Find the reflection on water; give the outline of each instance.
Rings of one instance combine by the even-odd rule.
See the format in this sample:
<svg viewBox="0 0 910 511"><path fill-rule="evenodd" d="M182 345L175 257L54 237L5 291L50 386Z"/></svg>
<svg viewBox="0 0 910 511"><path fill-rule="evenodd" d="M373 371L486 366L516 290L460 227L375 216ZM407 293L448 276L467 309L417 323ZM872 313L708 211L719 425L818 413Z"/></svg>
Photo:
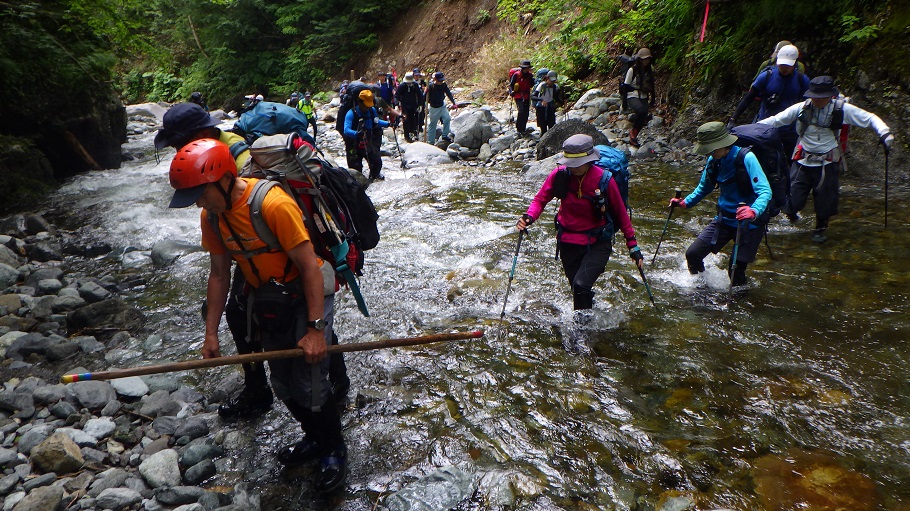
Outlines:
<svg viewBox="0 0 910 511"><path fill-rule="evenodd" d="M479 490L457 509L681 509L690 503L700 509L898 509L910 495L908 365L908 228L896 222L883 231L880 192L851 187L823 246L808 241L811 216L795 227L779 220L772 222L769 243L749 270L753 282L745 295L729 297L724 254L707 258L708 273L690 277L682 254L714 210L709 200L692 211L675 212L655 265L645 267L658 304L652 307L631 261L619 249L598 284L595 314L586 325L575 325L569 289L553 256L552 205L524 239L502 330L498 321L517 236L512 226L540 185L539 179L524 179L518 167L480 168L457 166L403 171L389 161L385 180L368 190L380 211L381 244L369 254L361 285L373 317L363 318L347 293L338 302L337 328L343 343L486 327L486 339L347 355L361 407L350 406L343 419L352 459L347 491L331 502L316 501L307 488L308 469L286 474L271 459L276 446L298 439L299 432L280 406L260 420L233 427L247 436L223 463L223 483L252 479L264 493L264 509L372 509L377 499L438 468L452 464L475 476ZM131 164L120 170L87 174L69 182L52 202L93 235L144 251L165 238L198 242L198 210L167 211L167 156L162 163ZM208 263L204 255L192 255L164 271L148 269L148 284L136 301L152 319L150 328L163 336L168 351L195 357L203 336L198 310ZM665 205L677 185L687 191L697 182L696 166L634 165L631 192L638 238L648 262L666 219ZM563 349L567 337L589 346L590 356L575 356ZM208 380L231 373L221 368L204 374ZM899 189L891 204L906 202L907 192ZM152 352L147 359L165 359L167 354ZM202 375L189 376L203 388Z"/></svg>

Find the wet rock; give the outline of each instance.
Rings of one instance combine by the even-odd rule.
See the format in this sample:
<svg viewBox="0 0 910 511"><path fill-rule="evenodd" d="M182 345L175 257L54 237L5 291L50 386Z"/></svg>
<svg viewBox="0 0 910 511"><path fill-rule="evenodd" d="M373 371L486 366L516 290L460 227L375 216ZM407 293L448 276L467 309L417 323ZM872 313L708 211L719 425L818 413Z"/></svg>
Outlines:
<svg viewBox="0 0 910 511"><path fill-rule="evenodd" d="M444 511L455 507L473 494L475 485L473 480L473 476L453 466L447 466L439 469L408 485L401 490L386 498L385 505L391 511Z"/></svg>
<svg viewBox="0 0 910 511"><path fill-rule="evenodd" d="M53 425L45 424L47 425L38 425L33 427L23 434L20 439L17 447L21 453L29 455L34 447L45 441L53 432L55 428Z"/></svg>
<svg viewBox="0 0 910 511"><path fill-rule="evenodd" d="M180 405L176 401L172 399L170 393L165 390L160 390L142 398L139 413L146 416L155 417L162 415L172 416L177 414L180 410Z"/></svg>
<svg viewBox="0 0 910 511"><path fill-rule="evenodd" d="M68 428L61 428L56 431L66 435L80 447L93 447L97 446L98 442L96 438L80 429Z"/></svg>
<svg viewBox="0 0 910 511"><path fill-rule="evenodd" d="M18 390L0 392L0 410L4 410L14 412L34 408L34 402L32 393Z"/></svg>
<svg viewBox="0 0 910 511"><path fill-rule="evenodd" d="M51 310L55 313L60 313L71 312L84 306L88 303L80 296L63 295L57 296L51 302Z"/></svg>
<svg viewBox="0 0 910 511"><path fill-rule="evenodd" d="M79 295L88 303L96 303L107 299L111 297L111 292L95 282L87 281L79 282L78 289Z"/></svg>
<svg viewBox="0 0 910 511"><path fill-rule="evenodd" d="M64 489L57 486L46 486L37 489L26 495L11 508L12 511L45 511L58 509L63 499L64 493ZM3 508L6 509L6 504Z"/></svg>
<svg viewBox="0 0 910 511"><path fill-rule="evenodd" d="M881 502L874 482L865 475L845 468L834 457L821 453L813 453L793 449L780 455L768 455L758 459L755 463L752 473L756 494L760 496L763 509L849 509L853 511L866 511L881 508Z"/></svg>
<svg viewBox="0 0 910 511"><path fill-rule="evenodd" d="M445 164L453 162L452 158L448 156L444 150L429 144L422 142L415 142L407 145L403 150L404 152L403 157L407 166L410 168L417 166L432 166Z"/></svg>
<svg viewBox="0 0 910 511"><path fill-rule="evenodd" d="M211 460L217 457L224 455L224 449L218 445L203 442L199 443L192 443L186 447L180 457L179 464L183 467L190 467L199 463L204 460Z"/></svg>
<svg viewBox="0 0 910 511"><path fill-rule="evenodd" d="M202 483L207 479L214 476L217 472L215 464L210 460L204 460L194 465L185 471L184 478L187 484L194 485L198 485Z"/></svg>
<svg viewBox="0 0 910 511"><path fill-rule="evenodd" d="M20 479L17 474L13 473L0 478L0 495L7 495L18 483ZM1 463L0 467L2 467Z"/></svg>
<svg viewBox="0 0 910 511"><path fill-rule="evenodd" d="M83 427L83 431L98 440L106 438L115 430L116 426L113 420L107 417L90 419Z"/></svg>
<svg viewBox="0 0 910 511"><path fill-rule="evenodd" d="M156 266L161 267L165 267L170 265L180 257L195 252L203 250L201 246L184 242L177 240L167 240L156 243L152 248L151 253L152 263Z"/></svg>
<svg viewBox="0 0 910 511"><path fill-rule="evenodd" d="M172 487L162 488L156 491L154 495L156 500L160 503L167 506L176 506L194 503L198 502L201 497L207 493L204 489L197 486L174 486Z"/></svg>
<svg viewBox="0 0 910 511"><path fill-rule="evenodd" d="M189 504L177 507L173 511L206 511L202 505L197 503L192 503L194 504Z"/></svg>
<svg viewBox="0 0 910 511"><path fill-rule="evenodd" d="M128 305L117 297L104 301L90 304L68 314L67 319L67 325L71 332L87 329L110 329L135 330L142 326L145 320L144 315L137 309Z"/></svg>
<svg viewBox="0 0 910 511"><path fill-rule="evenodd" d="M455 142L461 146L473 149L479 149L481 145L489 141L493 136L493 130L490 124L495 120L489 108L486 107L474 110L468 110L461 113L452 119L451 126L453 132L456 133Z"/></svg>
<svg viewBox="0 0 910 511"><path fill-rule="evenodd" d="M5 289L13 285L18 281L19 273L17 269L5 263L0 263L0 290Z"/></svg>
<svg viewBox="0 0 910 511"><path fill-rule="evenodd" d="M148 484L153 488L159 488L165 486L176 486L180 484L181 480L180 472L178 464L178 452L172 449L167 449L151 455L139 465L139 472Z"/></svg>
<svg viewBox="0 0 910 511"><path fill-rule="evenodd" d="M5 264L11 267L16 268L21 265L21 261L19 257L13 250L8 247L4 245L0 245L0 263Z"/></svg>
<svg viewBox="0 0 910 511"><path fill-rule="evenodd" d="M29 259L40 262L59 261L63 260L63 252L61 244L55 240L42 240L26 246L26 252Z"/></svg>
<svg viewBox="0 0 910 511"><path fill-rule="evenodd" d="M48 473L28 479L23 484L23 490L28 493L37 488L50 485L57 480L57 475L54 473Z"/></svg>
<svg viewBox="0 0 910 511"><path fill-rule="evenodd" d="M108 488L101 492L96 499L96 507L103 509L110 509L115 511L123 509L143 501L142 495L137 491L125 488Z"/></svg>
<svg viewBox="0 0 910 511"><path fill-rule="evenodd" d="M67 435L58 432L52 435L38 445L31 449L31 461L36 467L45 472L53 472L59 474L66 474L80 469L84 462L81 452L76 444Z"/></svg>
<svg viewBox="0 0 910 511"><path fill-rule="evenodd" d="M209 432L209 428L205 420L199 417L191 417L178 427L174 433L174 436L178 438L186 436L192 440L207 435Z"/></svg>
<svg viewBox="0 0 910 511"><path fill-rule="evenodd" d="M19 453L12 449L0 448L0 468L12 467L25 462L19 457Z"/></svg>

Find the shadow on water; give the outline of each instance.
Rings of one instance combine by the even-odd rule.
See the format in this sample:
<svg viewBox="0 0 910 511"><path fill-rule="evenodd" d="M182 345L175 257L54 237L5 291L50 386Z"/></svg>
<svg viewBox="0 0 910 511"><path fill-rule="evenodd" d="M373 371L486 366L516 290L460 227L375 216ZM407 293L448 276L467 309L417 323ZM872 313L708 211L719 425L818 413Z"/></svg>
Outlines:
<svg viewBox="0 0 910 511"><path fill-rule="evenodd" d="M278 446L298 440L298 430L280 405L260 420L229 426L239 435L220 464L217 485L250 480L263 492L263 509L373 509L376 500L444 465L459 466L484 484L456 509L655 509L675 499L690 499L700 509L897 509L910 496L908 366L908 227L897 223L881 229L882 194L847 177L841 215L833 221L826 245L808 242L811 215L796 226L774 219L768 236L774 259L764 247L749 271L752 280L747 292L731 298L724 269L728 255L709 256L706 275L689 276L682 253L714 212L712 199L687 212L675 212L655 265L646 268L658 305L653 307L621 243L598 284L595 314L586 325L575 325L568 287L553 256L552 205L525 238L501 330L499 316L517 236L512 226L538 188L541 180L525 178L517 166L482 168L453 165L404 171L387 161L386 179L368 190L380 212L381 244L367 255L366 274L360 282L373 316L362 318L347 293L336 302L338 331L344 343L485 327L486 339L430 346L348 354L348 367L360 399L343 413L351 463L346 490L327 502L309 492L309 468L284 472L271 458ZM54 197L53 207L75 218L86 234L145 251L164 239L198 242L198 210L167 210L167 156L162 164L143 163L75 178ZM194 359L203 340L198 305L204 292L206 255L192 254L163 269L144 268L149 281L133 299L150 317L150 328L165 337L163 349L147 353L148 360L163 360L175 353ZM688 191L697 183L697 167L650 164L633 166L632 217L648 263L666 219L665 205L676 186ZM205 393L212 380L234 374L230 368L185 376ZM564 348L568 338L585 346L590 355L574 355ZM906 189L892 194L892 208L905 209Z"/></svg>

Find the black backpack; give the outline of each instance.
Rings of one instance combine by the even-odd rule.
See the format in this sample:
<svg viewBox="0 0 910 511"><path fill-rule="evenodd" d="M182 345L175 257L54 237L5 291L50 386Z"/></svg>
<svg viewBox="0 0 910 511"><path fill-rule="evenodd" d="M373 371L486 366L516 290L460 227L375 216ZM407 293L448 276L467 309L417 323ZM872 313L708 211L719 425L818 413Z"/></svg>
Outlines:
<svg viewBox="0 0 910 511"><path fill-rule="evenodd" d="M737 183L742 194L747 195L755 193L751 181L745 167L744 159L749 152L755 155L769 183L772 193L772 197L764 213L757 219L755 223L763 224L780 213L781 209L785 206L789 192L789 159L785 153L779 134L778 128L762 124L747 124L734 127L729 131L739 139L733 144L746 149L740 150L735 159Z"/></svg>
<svg viewBox="0 0 910 511"><path fill-rule="evenodd" d="M627 94L633 90L635 90L629 85L625 84L625 79L629 69L636 62L636 57L623 54L616 57L617 61L616 68L616 75L619 79L619 83L618 90L622 99L622 105L624 109L627 108Z"/></svg>
<svg viewBox="0 0 910 511"><path fill-rule="evenodd" d="M344 128L345 117L348 111L354 107L356 99L362 91L370 89L370 85L358 80L356 80L348 84L344 92L340 97L340 105L337 116L335 130L343 134Z"/></svg>

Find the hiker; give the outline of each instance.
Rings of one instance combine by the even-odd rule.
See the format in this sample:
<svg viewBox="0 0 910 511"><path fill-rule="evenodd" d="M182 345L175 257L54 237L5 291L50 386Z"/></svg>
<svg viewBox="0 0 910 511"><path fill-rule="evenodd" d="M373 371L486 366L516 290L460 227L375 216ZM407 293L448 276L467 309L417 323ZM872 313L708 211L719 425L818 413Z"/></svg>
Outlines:
<svg viewBox="0 0 910 511"><path fill-rule="evenodd" d="M202 107L205 111L209 111L209 107L208 107L204 98L201 92L196 91L192 93L189 99L189 102L194 103Z"/></svg>
<svg viewBox="0 0 910 511"><path fill-rule="evenodd" d="M759 110L754 122L779 113L790 106L803 101L803 96L809 87L809 78L803 73L798 71L796 66L799 53L797 47L790 45L784 45L776 54L776 65L769 67L758 75L752 84L749 90L743 97L728 122L727 127L731 128L736 125L736 119L757 99L761 99ZM797 139L795 126L791 125L778 130L784 147L785 154L789 156L793 153Z"/></svg>
<svg viewBox="0 0 910 511"><path fill-rule="evenodd" d="M842 124L874 129L886 151L890 151L894 138L889 128L879 116L836 98L840 95L832 77L820 76L811 80L804 97L809 98L804 102L798 103L775 115L758 122L777 127L795 123L798 138L790 173L790 197L783 211L790 221L794 223L799 219L798 213L805 207L810 190L813 196L816 222L811 238L813 242L822 243L827 240L826 233L830 217L838 214L839 192L839 165L843 156L838 138Z"/></svg>
<svg viewBox="0 0 910 511"><path fill-rule="evenodd" d="M239 172L250 157L249 147L243 137L230 131L223 131L216 127L220 122L213 118L199 106L191 103L181 103L171 107L163 116L163 126L154 139L156 149L167 147L179 149L194 141L204 139L216 139L228 146L234 156L236 171ZM257 417L267 412L273 404L273 394L269 387L265 368L262 362L243 364L244 378L244 388L238 395L221 404L218 409L219 416L226 420ZM239 355L263 351L257 340L248 338L247 298L242 291L246 283L242 272L238 268L234 273L230 294L225 310L225 318ZM331 378L335 386L333 392L336 400L344 402L350 387L350 383L342 352L331 355ZM333 345L338 343L337 337L332 336Z"/></svg>
<svg viewBox="0 0 910 511"><path fill-rule="evenodd" d="M416 122L418 129L418 133L423 133L426 120L426 96L428 84L419 68L414 68L413 71L414 80L419 86L423 95L423 100L420 104L418 110L418 116Z"/></svg>
<svg viewBox="0 0 910 511"><path fill-rule="evenodd" d="M330 266L316 256L297 203L278 186L268 191L260 213L276 234L283 249L271 252L254 230L247 203L258 179L237 177L233 158L227 145L212 139L200 139L179 149L170 166L170 182L175 191L169 208L181 208L196 205L201 208L202 245L210 254L203 358L220 358L219 324L230 290L232 259L241 268L248 284L250 327L251 337L259 339L266 351L301 348L305 357L270 361L271 382L276 396L282 400L305 434L304 439L279 451L276 458L285 465L299 465L306 462L320 460L315 486L319 492L328 493L342 487L345 478L347 451L343 436L339 410L332 393L326 349L333 330L334 282L326 289L323 268L333 271Z"/></svg>
<svg viewBox="0 0 910 511"><path fill-rule="evenodd" d="M777 60L780 49L788 45L792 45L791 41L783 40L777 43L769 58L762 62L758 69L753 81L758 78L761 73L774 66L777 65ZM805 66L801 61L797 61L795 65L798 72L805 75Z"/></svg>
<svg viewBox="0 0 910 511"><path fill-rule="evenodd" d="M393 107L397 105L395 101L395 94L396 84L392 74L379 72L378 75L377 84L379 87L379 92L378 96L380 97Z"/></svg>
<svg viewBox="0 0 910 511"><path fill-rule="evenodd" d="M354 107L347 112L344 122L344 136L348 139L354 141L353 148L356 152L353 158L348 158L349 165L363 174L363 158L366 158L370 169L369 176L370 181L386 179L381 173L382 163L380 153L382 134L382 129L389 126L389 122L381 119L374 105L374 96L373 91L364 88L355 99Z"/></svg>
<svg viewBox="0 0 910 511"><path fill-rule="evenodd" d="M316 138L318 129L316 123L317 118L310 91L306 91L295 106L298 110L306 116L309 125L313 127L313 138Z"/></svg>
<svg viewBox="0 0 910 511"><path fill-rule="evenodd" d="M434 73L431 83L428 85L426 97L429 104L429 124L427 134L427 142L432 145L435 145L436 139L436 127L439 122L442 121L442 138L450 140L450 127L451 117L445 105L445 98L448 97L452 104L452 108L457 108L457 104L445 80L445 75L438 71Z"/></svg>
<svg viewBox="0 0 910 511"><path fill-rule="evenodd" d="M297 106L300 100L300 93L296 91L295 91L293 92L292 92L288 100L286 100L285 104L292 107L297 108Z"/></svg>
<svg viewBox="0 0 910 511"><path fill-rule="evenodd" d="M407 142L413 142L418 139L419 133L418 123L419 119L418 109L424 102L424 96L420 86L416 82L412 71L405 74L403 81L399 86L396 92L396 98L401 108L404 127L404 135Z"/></svg>
<svg viewBox="0 0 910 511"><path fill-rule="evenodd" d="M534 77L531 71L531 61L526 59L521 62L518 71L511 70L508 88L508 93L514 100L517 112L517 116L515 124L518 134L523 135L526 133L530 110L530 98L534 81Z"/></svg>
<svg viewBox="0 0 910 511"><path fill-rule="evenodd" d="M535 103L537 124L541 131L541 135L546 134L547 130L555 125L556 121L556 108L555 101L557 96L556 71L548 70L543 79L536 87L532 99Z"/></svg>
<svg viewBox="0 0 910 511"><path fill-rule="evenodd" d="M696 275L705 271L704 258L710 253L717 253L731 240L738 240L735 259L730 257L728 273L733 286L743 286L746 282L745 272L748 265L754 260L764 233L764 225L755 220L764 213L772 196L772 192L764 171L755 155L749 151L741 160L742 168L737 160L738 154L746 149L733 145L739 138L731 134L723 122L716 121L703 124L697 129L697 139L694 149L697 154L709 155L697 187L686 198L672 198L669 207L692 208L719 186L720 191L717 201L718 214L688 248L685 255L690 274Z"/></svg>
<svg viewBox="0 0 910 511"><path fill-rule="evenodd" d="M337 90L339 94L339 96L342 96L346 94L349 83L349 80L344 79L340 84Z"/></svg>
<svg viewBox="0 0 910 511"><path fill-rule="evenodd" d="M652 54L648 48L643 47L638 50L633 63L626 73L624 84L629 91L626 96L628 105L634 113L629 116L633 126L629 134L629 144L638 148L639 144L637 137L641 130L651 118L649 107L653 107L655 103L655 80L652 65Z"/></svg>
<svg viewBox="0 0 910 511"><path fill-rule="evenodd" d="M564 271L572 289L575 310L592 309L594 296L593 286L603 272L612 252L612 240L617 228L622 231L631 257L638 267L642 268L642 255L618 185L614 179L607 181L607 193L602 195L600 188L604 170L592 164L600 158L591 135L577 134L568 138L563 144L564 155L557 160L558 165L547 177L525 213L515 225L518 230L524 230L539 218L548 203L555 198L562 198L556 217L557 227L557 253L561 259ZM605 200L606 204L598 203L598 199Z"/></svg>

